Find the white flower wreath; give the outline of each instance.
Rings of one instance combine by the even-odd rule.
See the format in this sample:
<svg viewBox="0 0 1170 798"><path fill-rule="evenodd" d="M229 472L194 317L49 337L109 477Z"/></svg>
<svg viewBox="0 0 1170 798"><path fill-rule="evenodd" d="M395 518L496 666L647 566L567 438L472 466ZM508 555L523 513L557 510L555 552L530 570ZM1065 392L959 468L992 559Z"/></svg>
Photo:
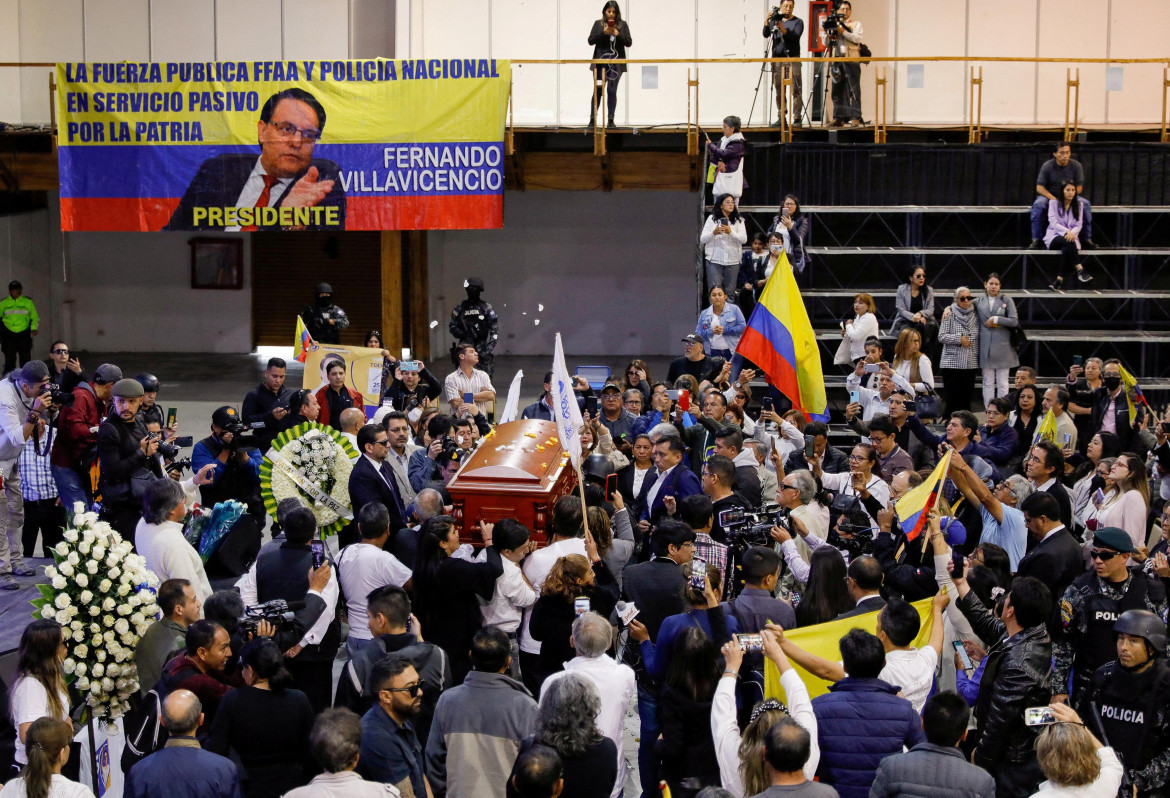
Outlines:
<svg viewBox="0 0 1170 798"><path fill-rule="evenodd" d="M307 422L278 436L272 447L281 459L295 468L319 493L315 495L301 486L279 467L274 467L271 456L266 456L261 467L261 488L267 511L275 518L277 505L285 499L297 498L312 510L323 533L327 534L339 530L348 520L337 508L348 511L350 506L348 483L352 467L351 458L356 455L349 441L334 429L314 422ZM332 501L325 501L321 496L328 496Z"/></svg>

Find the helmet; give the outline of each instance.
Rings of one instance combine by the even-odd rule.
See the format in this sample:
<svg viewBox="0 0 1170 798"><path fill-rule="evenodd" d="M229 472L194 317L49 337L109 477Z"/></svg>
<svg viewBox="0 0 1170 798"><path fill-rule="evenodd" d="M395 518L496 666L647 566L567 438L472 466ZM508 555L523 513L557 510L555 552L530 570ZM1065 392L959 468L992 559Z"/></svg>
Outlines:
<svg viewBox="0 0 1170 798"><path fill-rule="evenodd" d="M317 294L333 294L333 289L329 283L322 282L318 284L316 290Z"/></svg>
<svg viewBox="0 0 1170 798"><path fill-rule="evenodd" d="M1165 652L1167 643L1167 631L1166 626L1156 614L1147 610L1128 610L1120 615L1113 628L1114 635L1123 633L1143 638L1149 643L1156 653Z"/></svg>
<svg viewBox="0 0 1170 798"><path fill-rule="evenodd" d="M157 392L159 389L159 381L154 375L147 373L140 373L133 378L140 383L145 392Z"/></svg>
<svg viewBox="0 0 1170 798"><path fill-rule="evenodd" d="M604 484L610 475L616 474L616 470L607 456L600 454L591 454L582 461L582 471L584 476L587 480L591 478L600 484Z"/></svg>

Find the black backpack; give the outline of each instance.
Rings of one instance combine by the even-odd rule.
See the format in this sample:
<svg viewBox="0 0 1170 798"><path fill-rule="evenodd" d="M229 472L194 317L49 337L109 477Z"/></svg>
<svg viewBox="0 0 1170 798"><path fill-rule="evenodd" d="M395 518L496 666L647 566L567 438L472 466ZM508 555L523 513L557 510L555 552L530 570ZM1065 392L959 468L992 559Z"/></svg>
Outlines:
<svg viewBox="0 0 1170 798"><path fill-rule="evenodd" d="M168 732L162 722L162 708L163 698L156 687L147 692L145 696L141 696L124 717L123 722L126 738L120 762L121 769L124 774L128 773L131 767L146 757L164 747L168 739Z"/></svg>

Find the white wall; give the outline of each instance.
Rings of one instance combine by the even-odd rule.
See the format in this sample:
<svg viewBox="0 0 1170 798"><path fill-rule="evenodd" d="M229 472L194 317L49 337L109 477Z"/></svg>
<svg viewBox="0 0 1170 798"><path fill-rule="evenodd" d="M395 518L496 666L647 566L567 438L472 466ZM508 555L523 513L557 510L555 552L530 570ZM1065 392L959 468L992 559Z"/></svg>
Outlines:
<svg viewBox="0 0 1170 798"><path fill-rule="evenodd" d="M627 191L607 192L509 192L505 199L505 222L503 230L430 232L429 237L431 319L439 321L430 338L434 360L447 351L451 341L446 326L453 306L464 299L463 279L480 275L485 283L484 299L492 303L500 318L500 354L545 355L552 350L554 332L561 331L565 350L575 356L661 355L681 352L681 336L693 331L697 315L694 291L694 245L699 231L695 196L684 192Z"/></svg>

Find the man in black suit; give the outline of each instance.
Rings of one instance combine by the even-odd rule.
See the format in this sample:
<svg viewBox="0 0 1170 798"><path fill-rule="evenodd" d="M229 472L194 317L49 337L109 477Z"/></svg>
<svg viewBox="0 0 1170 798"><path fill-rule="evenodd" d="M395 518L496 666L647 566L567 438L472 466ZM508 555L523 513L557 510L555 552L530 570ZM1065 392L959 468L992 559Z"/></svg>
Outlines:
<svg viewBox="0 0 1170 798"><path fill-rule="evenodd" d="M863 555L852 560L847 570L846 587L851 599L855 601L855 607L838 615L837 619L849 618L880 610L885 606L886 602L880 593L883 575L880 564L877 559L869 555Z"/></svg>
<svg viewBox="0 0 1170 798"><path fill-rule="evenodd" d="M1089 395L1092 401L1090 410L1091 428L1094 432L1109 428L1105 423L1107 418L1111 418L1113 430L1118 437L1123 451L1133 451L1143 456L1146 448L1140 437L1136 426L1142 419L1145 412L1140 405L1135 405L1135 417L1131 418L1125 388L1122 384L1121 375L1121 362L1112 358L1105 361L1102 370L1103 387L1093 390Z"/></svg>
<svg viewBox="0 0 1170 798"><path fill-rule="evenodd" d="M622 587L625 600L636 604L640 614L630 623L631 639L643 637L656 641L662 623L668 616L685 612L688 608L684 595L686 579L681 566L693 559L695 548L695 532L684 523L665 518L657 527L650 541L654 557L651 561L627 566L623 572ZM628 645L625 652L635 670L637 678L638 708L641 732L638 759L643 794L652 795L658 784L656 743L660 730L657 714L657 705L661 687L646 673L637 645ZM677 470L692 474L685 466Z"/></svg>
<svg viewBox="0 0 1170 798"><path fill-rule="evenodd" d="M1016 577L1027 576L1035 577L1048 586L1052 595L1062 597L1066 589L1075 579L1086 571L1080 547L1060 518L1060 508L1054 495L1038 490L1025 499L1020 506L1029 535L1037 541L1032 549L1020 560L1016 573ZM1054 603L1048 626L1050 633L1060 630L1059 605Z"/></svg>
<svg viewBox="0 0 1170 798"><path fill-rule="evenodd" d="M1061 525L1071 530L1072 516L1071 501L1067 491L1060 480L1064 473L1064 457L1059 447L1051 441L1043 440L1034 445L1029 456L1025 461L1025 474L1032 482L1037 493L1048 493L1055 499L1059 511L1057 517ZM1053 592L1058 596L1062 593Z"/></svg>
<svg viewBox="0 0 1170 798"><path fill-rule="evenodd" d="M406 526L406 512L390 466L386 461L389 442L385 428L376 424L367 424L360 429L357 435L358 447L362 454L355 463L349 478L349 489L352 511L356 519L365 503L379 502L386 506L389 516L392 541L399 529ZM348 539L340 541L343 545L356 541L356 530L351 523L340 534Z"/></svg>
<svg viewBox="0 0 1170 798"><path fill-rule="evenodd" d="M326 111L313 95L299 88L288 88L271 96L261 110L257 133L260 149L259 157L248 153L225 153L203 161L164 230L223 230L292 229L345 230L346 199L338 165L332 161L313 158L314 145L321 135L326 121ZM272 212L253 211L271 208Z"/></svg>

